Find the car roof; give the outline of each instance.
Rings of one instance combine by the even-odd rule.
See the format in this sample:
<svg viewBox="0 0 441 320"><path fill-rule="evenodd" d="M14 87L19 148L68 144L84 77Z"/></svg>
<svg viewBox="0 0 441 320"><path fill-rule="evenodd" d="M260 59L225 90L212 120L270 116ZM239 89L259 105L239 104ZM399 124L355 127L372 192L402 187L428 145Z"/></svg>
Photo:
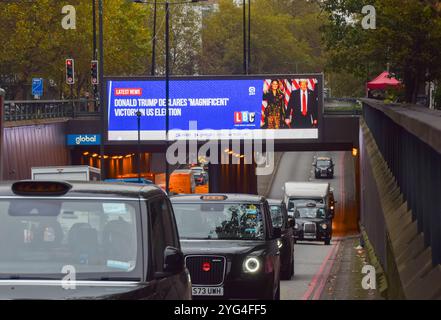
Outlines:
<svg viewBox="0 0 441 320"><path fill-rule="evenodd" d="M49 196L52 198L87 197L94 198L98 197L118 198L139 198L139 196L146 198L166 194L163 190L154 184L148 185L129 183L116 183L93 181L94 182L84 181L72 181L50 180L22 180L25 181L38 183L41 182L62 182L67 183L73 187L65 194L61 196ZM12 190L12 184L17 181L0 182L0 196L9 196L14 197L18 196Z"/></svg>
<svg viewBox="0 0 441 320"><path fill-rule="evenodd" d="M330 188L330 183L304 182L286 182L284 188L286 196L291 197L321 197L319 198L325 197L328 192Z"/></svg>
<svg viewBox="0 0 441 320"><path fill-rule="evenodd" d="M139 179L137 178L119 178L115 179L105 179L104 182L139 182ZM140 180L141 182L145 182L154 183L151 180L143 178L141 178Z"/></svg>
<svg viewBox="0 0 441 320"><path fill-rule="evenodd" d="M327 160L331 161L333 159L330 157L317 157L316 160L320 160L329 161Z"/></svg>
<svg viewBox="0 0 441 320"><path fill-rule="evenodd" d="M267 199L267 200L270 206L271 205L282 205L283 201L278 199Z"/></svg>
<svg viewBox="0 0 441 320"><path fill-rule="evenodd" d="M173 202L189 202L187 203L196 202L203 202L201 198L203 196L225 196L228 198L225 200L220 200L225 203L244 202L264 202L266 199L262 196L249 194L245 194L211 193L207 193L205 194L201 194L181 195L183 194L171 196L170 199ZM205 200L204 202L216 202L211 200Z"/></svg>
<svg viewBox="0 0 441 320"><path fill-rule="evenodd" d="M189 169L177 169L173 171L172 174L190 174L193 172Z"/></svg>

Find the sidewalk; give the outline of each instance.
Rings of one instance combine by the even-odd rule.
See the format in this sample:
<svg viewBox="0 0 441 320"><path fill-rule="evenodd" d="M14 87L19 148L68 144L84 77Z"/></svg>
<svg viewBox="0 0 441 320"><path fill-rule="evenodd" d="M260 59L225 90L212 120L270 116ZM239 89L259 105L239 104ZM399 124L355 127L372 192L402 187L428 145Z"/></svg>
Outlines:
<svg viewBox="0 0 441 320"><path fill-rule="evenodd" d="M379 292L377 282L377 290L364 290L361 285L362 279L365 275L361 272L363 265L368 264L367 257L367 253L365 249L359 249L358 247L360 243L358 236L340 238L340 246L335 258L333 266L326 282L325 287L321 295L320 300L383 300Z"/></svg>

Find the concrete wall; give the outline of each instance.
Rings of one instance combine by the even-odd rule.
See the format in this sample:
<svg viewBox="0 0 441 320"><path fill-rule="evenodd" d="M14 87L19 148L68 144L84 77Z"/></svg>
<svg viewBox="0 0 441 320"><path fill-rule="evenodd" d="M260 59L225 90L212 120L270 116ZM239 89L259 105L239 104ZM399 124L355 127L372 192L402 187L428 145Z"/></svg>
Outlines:
<svg viewBox="0 0 441 320"><path fill-rule="evenodd" d="M388 283L386 297L390 299L441 299L441 265L432 265L432 257L431 248L424 245L424 235L418 229L417 223L412 217L412 213L403 197L394 177L383 157L366 123L362 119L361 124L361 181L362 185L361 200L361 223L381 265L377 272L385 272L385 276Z"/></svg>

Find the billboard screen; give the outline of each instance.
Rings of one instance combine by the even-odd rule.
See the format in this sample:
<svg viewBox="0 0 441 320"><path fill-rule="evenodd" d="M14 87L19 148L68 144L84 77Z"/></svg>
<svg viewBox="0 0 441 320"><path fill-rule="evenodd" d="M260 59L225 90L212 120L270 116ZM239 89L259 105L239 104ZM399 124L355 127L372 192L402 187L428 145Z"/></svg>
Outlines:
<svg viewBox="0 0 441 320"><path fill-rule="evenodd" d="M171 79L169 85L169 140L248 139L262 137L262 133L269 134L275 139L318 139L321 119L321 74L314 77L296 78L280 78L198 79ZM141 113L140 131L142 140L166 140L166 117L165 80L107 80L108 122L108 141L132 141L138 139L137 111Z"/></svg>

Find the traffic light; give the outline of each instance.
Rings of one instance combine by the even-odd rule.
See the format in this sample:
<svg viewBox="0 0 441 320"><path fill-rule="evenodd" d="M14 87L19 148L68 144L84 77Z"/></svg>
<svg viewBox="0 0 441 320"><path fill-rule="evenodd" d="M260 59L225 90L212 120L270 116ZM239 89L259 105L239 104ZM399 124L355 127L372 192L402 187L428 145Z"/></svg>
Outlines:
<svg viewBox="0 0 441 320"><path fill-rule="evenodd" d="M70 85L71 85L75 83L74 74L74 59L69 59L71 58L67 59L66 60L66 83Z"/></svg>
<svg viewBox="0 0 441 320"><path fill-rule="evenodd" d="M94 86L95 85L99 84L98 69L98 60L92 60L91 63L91 82Z"/></svg>

